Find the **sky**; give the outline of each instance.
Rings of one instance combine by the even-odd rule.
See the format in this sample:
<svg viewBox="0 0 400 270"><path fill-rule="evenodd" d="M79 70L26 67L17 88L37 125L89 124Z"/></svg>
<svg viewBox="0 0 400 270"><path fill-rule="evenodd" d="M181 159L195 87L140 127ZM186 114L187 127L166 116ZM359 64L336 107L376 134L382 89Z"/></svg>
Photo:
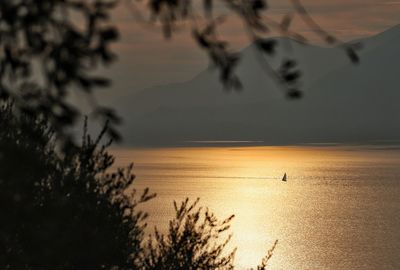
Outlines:
<svg viewBox="0 0 400 270"><path fill-rule="evenodd" d="M137 22L127 6L125 1L121 1L119 7L114 11L113 18L121 33L121 38L113 48L118 56L118 61L104 72L113 80L113 87L99 94L100 99L113 103L120 99L127 98L144 89L153 86L189 80L207 67L208 63L207 57L191 38L190 27L182 27L169 41L163 37L161 29L149 27ZM400 22L400 1L390 0L303 0L302 2L312 16L325 30L346 41L352 40L373 35L392 27ZM234 49L239 49L247 45L249 41L243 29L240 21L233 15L229 15L227 20L222 26L221 31L225 39L229 41ZM269 16L278 21L286 14L293 11L287 1L277 0L270 0ZM321 43L315 35L302 23L300 19L295 17L292 29L308 37L311 42L317 44Z"/></svg>

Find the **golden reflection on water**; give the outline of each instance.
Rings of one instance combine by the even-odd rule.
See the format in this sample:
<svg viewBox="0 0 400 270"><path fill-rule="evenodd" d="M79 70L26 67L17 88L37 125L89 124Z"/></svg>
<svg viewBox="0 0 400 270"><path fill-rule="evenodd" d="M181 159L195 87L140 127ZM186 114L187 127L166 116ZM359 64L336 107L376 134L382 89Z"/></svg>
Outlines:
<svg viewBox="0 0 400 270"><path fill-rule="evenodd" d="M231 247L238 247L235 263L241 269L256 266L277 238L279 243L270 263L270 269L400 269L400 263L397 257L400 251L400 235L395 228L400 227L400 202L399 197L400 155L398 151L358 150L360 149L304 147L203 147L199 148L127 149L114 150L114 154L118 157L116 165L125 165L135 160L136 189L147 187L158 194L157 198L147 204L144 208L150 215L148 222L151 230L154 226L166 231L169 219L173 216L172 200L181 200L187 197L194 199L200 197L200 204L209 207L221 220L231 214L236 216L232 224L233 237ZM288 173L288 182L281 182L284 172Z"/></svg>

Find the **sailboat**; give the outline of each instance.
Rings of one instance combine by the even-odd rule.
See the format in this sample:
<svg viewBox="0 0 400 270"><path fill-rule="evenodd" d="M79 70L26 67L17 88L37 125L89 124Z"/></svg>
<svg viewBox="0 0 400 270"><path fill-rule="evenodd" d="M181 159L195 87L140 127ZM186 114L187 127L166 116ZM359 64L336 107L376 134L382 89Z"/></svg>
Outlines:
<svg viewBox="0 0 400 270"><path fill-rule="evenodd" d="M287 174L285 173L282 179L282 181L285 181L286 183L287 179Z"/></svg>

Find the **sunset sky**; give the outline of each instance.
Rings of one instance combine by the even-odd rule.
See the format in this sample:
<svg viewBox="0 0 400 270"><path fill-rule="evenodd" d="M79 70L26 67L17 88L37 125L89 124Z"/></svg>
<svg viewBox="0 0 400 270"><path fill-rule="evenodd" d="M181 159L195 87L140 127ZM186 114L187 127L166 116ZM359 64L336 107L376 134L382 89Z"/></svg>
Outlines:
<svg viewBox="0 0 400 270"><path fill-rule="evenodd" d="M175 34L172 39L167 41L163 38L160 29L152 29L138 25L124 2L120 2L119 7L115 10L114 19L120 29L122 38L114 48L120 59L107 72L114 82L112 91L107 91L103 97L110 100L135 93L147 87L174 82L185 81L191 78L207 66L208 61L205 55L192 40L189 27ZM331 33L345 40L351 40L375 34L394 26L400 22L400 1L384 0L302 0L305 6L318 23ZM234 48L238 49L246 46L248 40L241 27L241 23L231 15L223 27L224 38L230 41ZM269 11L270 16L278 21L285 14L292 11L287 1L274 0L269 2L271 7ZM293 22L293 29L306 36L313 42L318 43L318 40L298 18Z"/></svg>

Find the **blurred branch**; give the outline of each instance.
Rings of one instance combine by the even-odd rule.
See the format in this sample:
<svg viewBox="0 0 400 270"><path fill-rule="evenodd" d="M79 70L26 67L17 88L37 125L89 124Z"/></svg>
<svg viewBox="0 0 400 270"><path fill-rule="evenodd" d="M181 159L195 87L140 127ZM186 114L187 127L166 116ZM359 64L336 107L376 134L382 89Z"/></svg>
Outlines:
<svg viewBox="0 0 400 270"><path fill-rule="evenodd" d="M17 110L32 114L43 115L51 122L55 131L66 144L72 143L70 129L74 125L81 114L79 107L68 102L68 95L73 91L84 93L94 115L103 123L108 122L108 135L117 141L120 137L116 127L121 120L111 108L101 107L96 101L93 94L96 89L109 87L111 83L110 79L93 75L99 66L106 66L112 63L116 58L109 46L119 39L118 29L110 22L111 11L119 2L115 0L98 0L94 1L72 0L27 0L23 1L9 0L0 2L0 102L13 98ZM284 58L277 59L276 52L280 44L273 39L269 39L272 29L303 44L307 44L307 38L292 29L294 16L299 16L311 30L329 44L341 47L353 63L359 63L358 49L360 44L346 44L327 32L312 18L299 0L290 1L295 12L286 14L280 22L270 18L270 8L267 0L126 0L127 7L136 21L145 28L161 30L166 39L171 38L176 31L190 27L194 40L207 54L210 60L219 72L219 77L226 90L242 90L242 84L235 72L241 57L240 52L230 49L230 43L223 38L219 31L227 16L233 15L238 16L245 26L245 32L254 46L260 66L288 98L300 98L303 92L300 86L302 76L295 58L288 49ZM223 15L216 12L216 4L223 8ZM272 64L272 60L281 62L278 66Z"/></svg>
<svg viewBox="0 0 400 270"><path fill-rule="evenodd" d="M269 60L264 56L274 57L277 45L275 41L266 40L273 28L282 34L306 45L308 41L306 37L291 29L293 19L296 15L300 17L312 31L322 38L327 44L338 46L343 48L351 61L356 64L360 61L357 53L358 45L344 43L325 30L312 18L299 0L290 0L295 13L287 13L279 23L268 16L269 6L267 0L202 0L203 6L194 6L194 1L186 0L151 0L147 1L129 0L135 11L135 17L139 18L141 22L147 22L155 27L155 22L159 22L165 37L170 38L177 26L192 20L193 36L197 44L206 51L210 60L218 69L220 73L220 79L226 89L233 89L240 90L243 86L235 73L240 57L240 52L229 50L229 43L217 36L217 26L223 22L226 15L217 17L213 11L217 2L223 5L226 9L240 18L245 26L245 30L249 36L249 40L254 43L257 51L257 59L261 67L279 88L283 90L288 98L299 98L303 95L300 88L301 72L293 69L298 66L297 61L287 50L286 57L281 60L281 65L277 68L272 67ZM142 3L147 7L149 19L142 15L134 3ZM200 18L203 23L198 23Z"/></svg>

